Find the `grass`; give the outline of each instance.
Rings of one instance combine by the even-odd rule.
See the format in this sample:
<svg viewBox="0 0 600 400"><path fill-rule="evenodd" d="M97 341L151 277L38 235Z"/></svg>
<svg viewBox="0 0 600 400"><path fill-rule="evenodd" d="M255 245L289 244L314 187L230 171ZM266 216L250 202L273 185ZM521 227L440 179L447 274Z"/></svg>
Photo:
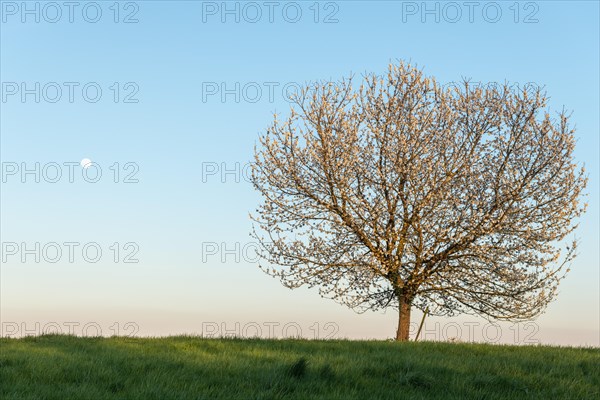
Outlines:
<svg viewBox="0 0 600 400"><path fill-rule="evenodd" d="M491 399L600 399L600 348L584 348L505 346L478 344L421 342L398 343L381 341L328 341L237 339L207 339L183 336L163 338L85 338L63 335L48 335L18 339L0 338L0 396L3 400L16 399L161 399Z"/></svg>

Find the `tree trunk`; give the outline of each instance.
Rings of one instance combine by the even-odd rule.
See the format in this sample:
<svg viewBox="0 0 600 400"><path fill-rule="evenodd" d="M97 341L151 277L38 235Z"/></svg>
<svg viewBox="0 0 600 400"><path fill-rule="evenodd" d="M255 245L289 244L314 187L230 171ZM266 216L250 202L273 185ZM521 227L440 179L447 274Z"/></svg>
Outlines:
<svg viewBox="0 0 600 400"><path fill-rule="evenodd" d="M408 341L409 339L410 318L411 310L411 302L404 296L398 296L399 304L399 316L397 332L396 337L396 341Z"/></svg>

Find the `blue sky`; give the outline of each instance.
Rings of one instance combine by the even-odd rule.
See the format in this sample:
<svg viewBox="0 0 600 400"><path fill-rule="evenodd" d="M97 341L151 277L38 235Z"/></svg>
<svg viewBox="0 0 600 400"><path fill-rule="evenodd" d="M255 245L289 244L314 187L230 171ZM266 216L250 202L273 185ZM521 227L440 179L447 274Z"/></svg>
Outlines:
<svg viewBox="0 0 600 400"><path fill-rule="evenodd" d="M561 288L558 299L537 322L536 339L550 343L600 345L599 318L599 100L599 11L597 1L475 2L471 9L462 2L404 2L399 1L273 2L271 22L265 2L226 2L231 13L224 12L222 2L180 1L120 2L116 17L114 1L78 2L69 23L69 9L60 3L26 2L33 14L22 11L22 2L1 2L0 75L2 85L0 154L4 171L17 164L17 175L7 175L1 191L1 242L48 245L68 242L97 243L104 255L96 264L86 261L78 249L71 264L65 255L55 263L47 262L50 253L36 264L31 256L23 263L19 254L5 257L0 272L1 321L28 324L71 321L96 322L107 331L113 323L136 322L140 334L152 335L202 331L203 323L297 322L307 336L313 323L335 322L340 337L387 338L394 332L396 321L394 312L357 315L334 302L320 298L315 290L289 291L260 271L250 259L237 261L232 253L222 262L223 249L248 248L250 225L248 214L258 203L258 196L240 174L221 174L223 167L231 171L251 160L254 144L275 111L285 113L289 107L281 88L308 81L337 79L353 73L384 72L390 60L410 60L444 83L466 78L483 82L532 82L548 89L551 110L572 109L578 137L577 158L589 171L589 208L576 235L581 239L580 255ZM68 182L66 164L88 157L103 169L98 183L86 182L77 166L74 182ZM33 168L40 162L40 182L31 174L21 177L21 167ZM54 164L61 165L62 178L56 183L47 182ZM428 319L431 329L436 325L480 319ZM218 244L218 254L201 256L208 243ZM123 263L124 256L135 249L138 263ZM513 333L508 326L502 340L511 342ZM22 82L31 92L22 102ZM97 87L103 91L97 102L92 102ZM217 164L216 175L202 174ZM139 182L124 183L128 173ZM63 93L53 104L57 86ZM100 8L99 22L90 22ZM73 87L73 101L69 102L69 87ZM138 22L123 23L128 15ZM120 249L115 263L115 241ZM35 103L37 81L40 101ZM230 91L222 99L222 87ZM40 22L35 22L37 6Z"/></svg>

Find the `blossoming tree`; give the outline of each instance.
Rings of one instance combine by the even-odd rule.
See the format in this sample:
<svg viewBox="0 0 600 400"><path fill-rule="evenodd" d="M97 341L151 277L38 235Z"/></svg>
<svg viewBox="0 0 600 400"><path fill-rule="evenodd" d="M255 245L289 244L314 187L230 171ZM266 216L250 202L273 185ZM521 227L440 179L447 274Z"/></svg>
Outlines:
<svg viewBox="0 0 600 400"><path fill-rule="evenodd" d="M408 340L411 308L428 309L435 315L452 315L459 312L478 314L497 319L514 320L530 319L541 313L552 299L575 254L576 242L563 241L576 227L574 221L586 209L579 201L587 181L584 171L574 160L574 132L564 111L553 117L545 110L547 99L541 90L515 90L507 85L482 87L465 82L448 90L409 64L390 65L386 76L366 75L357 89L351 79L307 85L296 97L288 117L282 121L276 116L256 147L252 181L264 200L252 216L256 224L253 234L261 245L262 268L290 288L319 286L321 294L361 311L392 307L398 310L397 340Z"/></svg>

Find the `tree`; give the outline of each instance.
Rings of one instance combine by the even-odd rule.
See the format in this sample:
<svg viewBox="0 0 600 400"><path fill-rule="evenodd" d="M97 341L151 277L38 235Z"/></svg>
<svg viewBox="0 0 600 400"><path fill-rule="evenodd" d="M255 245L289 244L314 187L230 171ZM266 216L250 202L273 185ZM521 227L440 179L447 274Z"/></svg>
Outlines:
<svg viewBox="0 0 600 400"><path fill-rule="evenodd" d="M391 307L398 309L397 340L408 341L411 307L429 308L432 315L453 315L458 312L479 314L483 317L515 321L534 318L550 303L576 252L576 240L566 247L563 239L577 228L573 221L583 213L586 206L579 203L588 178L574 160L575 132L569 125L569 116L563 110L553 119L545 109L547 98L540 88L517 90L506 85L481 87L466 81L448 90L409 64L390 65L386 76L366 75L359 89L353 88L352 79L306 85L296 96L288 118L280 122L277 114L256 148L251 181L264 200L252 216L256 224L252 234L261 244L262 269L290 288L319 286L321 296L332 298L360 312Z"/></svg>

